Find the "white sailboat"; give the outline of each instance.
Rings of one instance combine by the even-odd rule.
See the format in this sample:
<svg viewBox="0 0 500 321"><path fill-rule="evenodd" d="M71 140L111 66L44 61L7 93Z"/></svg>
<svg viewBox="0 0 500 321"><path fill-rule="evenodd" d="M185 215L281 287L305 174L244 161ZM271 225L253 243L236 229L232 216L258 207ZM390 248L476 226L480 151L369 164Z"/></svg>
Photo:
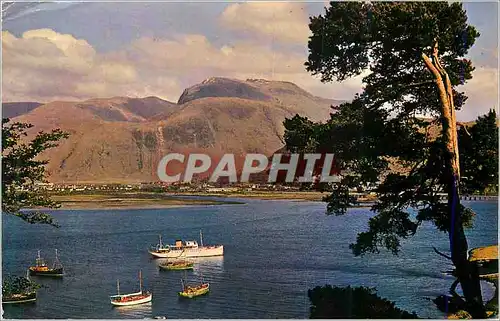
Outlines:
<svg viewBox="0 0 500 321"><path fill-rule="evenodd" d="M142 284L142 272L140 269L139 273L140 291L134 293L126 294L120 294L119 281L117 279L117 294L110 296L110 301L112 305L117 306L127 306L141 304L151 302L152 298L152 293L143 289Z"/></svg>

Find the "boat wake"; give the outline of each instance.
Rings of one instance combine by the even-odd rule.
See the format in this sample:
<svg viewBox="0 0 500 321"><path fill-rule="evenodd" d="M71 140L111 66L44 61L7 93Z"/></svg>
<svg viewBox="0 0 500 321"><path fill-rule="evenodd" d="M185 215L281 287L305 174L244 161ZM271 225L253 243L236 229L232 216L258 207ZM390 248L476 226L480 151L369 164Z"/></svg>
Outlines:
<svg viewBox="0 0 500 321"><path fill-rule="evenodd" d="M113 307L114 310L123 317L128 319L131 318L152 318L153 313L152 312L152 302L150 302L143 304L139 305L123 306L117 306Z"/></svg>

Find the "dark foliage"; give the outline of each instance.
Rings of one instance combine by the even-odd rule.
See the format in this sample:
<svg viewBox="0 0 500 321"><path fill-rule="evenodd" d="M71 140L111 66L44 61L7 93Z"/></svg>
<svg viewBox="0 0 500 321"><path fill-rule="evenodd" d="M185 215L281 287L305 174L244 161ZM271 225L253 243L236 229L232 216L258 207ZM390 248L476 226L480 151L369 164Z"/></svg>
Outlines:
<svg viewBox="0 0 500 321"><path fill-rule="evenodd" d="M45 182L45 165L49 162L46 160L40 160L39 155L46 150L57 146L58 141L63 138L67 138L68 134L56 129L49 133L39 132L34 139L29 142L23 142L23 137L27 137L27 130L33 127L31 124L17 123L9 123L9 119L4 118L2 121L2 212L17 216L29 223L42 223L57 226L52 217L48 214L39 211L29 210L24 210L35 207L47 207L51 208L58 207L58 203L51 200L43 191L36 189L35 183Z"/></svg>
<svg viewBox="0 0 500 321"><path fill-rule="evenodd" d="M422 59L422 53L430 54L433 45L438 38L443 67L448 71L453 86L457 86L472 78L473 67L470 61L463 58L479 35L475 28L467 24L467 17L460 3L388 2L332 2L325 14L311 18L310 28L313 34L309 42L309 59L306 65L308 70L321 76L322 81L340 81L361 74L367 67L370 73L363 78L364 91L350 102L338 106L326 124L316 123L297 116L284 122L286 147L293 151L319 151L335 153L336 167L343 172L342 182L326 187L332 194L324 199L328 204L328 213L342 215L355 201L348 189L369 187L378 194L378 203L372 208L378 215L370 220L369 230L359 235L356 243L350 246L356 255L379 251L379 247L384 247L396 254L400 247L400 239L413 235L422 221L432 221L440 231L449 232L451 224L447 204L440 201L438 193L444 193L446 184L444 144L441 137L435 138L430 135L430 129L438 124L416 116L423 113L439 116L439 100L433 77L427 70ZM471 226L473 212L461 206L465 226ZM456 109L461 108L466 99L465 95L456 93ZM418 215L411 218L406 210L411 207L418 208ZM394 168L406 169L386 175Z"/></svg>
<svg viewBox="0 0 500 321"><path fill-rule="evenodd" d="M469 128L463 126L458 133L460 157L461 175L462 173L461 187L464 193L472 194L477 193L481 194L487 192L498 193L498 131L497 116L495 110L491 110L488 114L478 117L477 121Z"/></svg>
<svg viewBox="0 0 500 321"><path fill-rule="evenodd" d="M396 307L395 303L379 297L374 289L363 287L334 287L327 285L323 287L317 287L308 291L308 295L311 302L310 314L310 318L315 319L414 319L419 317L414 313L409 313Z"/></svg>
<svg viewBox="0 0 500 321"><path fill-rule="evenodd" d="M15 294L23 294L31 292L41 287L40 285L23 276L8 276L3 279L2 288L2 296L9 296Z"/></svg>

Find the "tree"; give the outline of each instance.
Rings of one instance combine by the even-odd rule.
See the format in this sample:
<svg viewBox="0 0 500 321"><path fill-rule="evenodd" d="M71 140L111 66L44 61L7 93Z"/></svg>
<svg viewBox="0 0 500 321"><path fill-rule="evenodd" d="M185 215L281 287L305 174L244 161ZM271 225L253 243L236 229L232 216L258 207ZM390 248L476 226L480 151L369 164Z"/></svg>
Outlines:
<svg viewBox="0 0 500 321"><path fill-rule="evenodd" d="M49 162L46 160L39 160L39 155L46 150L57 146L59 141L63 138L67 138L68 134L58 129L53 130L49 133L39 132L34 139L27 143L22 141L23 137L27 137L27 130L33 127L33 125L19 122L9 124L9 119L5 118L2 121L2 211L7 214L14 215L30 223L40 223L58 226L53 217L48 214L38 211L22 211L20 210L35 207L55 208L60 206L59 203L53 201L42 191L36 189L34 183L46 182L45 177L45 165Z"/></svg>
<svg viewBox="0 0 500 321"><path fill-rule="evenodd" d="M2 288L2 296L7 297L18 294L27 294L35 291L42 286L34 282L28 278L23 276L12 276L10 275L3 279Z"/></svg>
<svg viewBox="0 0 500 321"><path fill-rule="evenodd" d="M467 129L466 125L461 127L458 133L459 140L460 164L462 175L461 187L464 192L472 194L475 193L484 193L488 188L492 188L496 193L498 189L498 128L496 111L492 109L489 113L483 116L479 116L476 122L471 127Z"/></svg>
<svg viewBox="0 0 500 321"><path fill-rule="evenodd" d="M317 149L325 148L336 154L336 167L344 172L342 182L330 185L330 195L324 199L328 202L328 214L345 214L347 207L355 204L355 200L349 193L350 188L378 184L375 190L379 199L371 209L378 215L369 220L369 230L358 235L356 243L350 246L356 256L379 251L379 247L384 247L397 254L400 247L400 239L413 236L423 221L431 221L441 231L449 234L451 255L440 254L452 260L470 313L475 317L484 318L485 313L476 266L467 261L468 244L463 229L471 224L473 212L459 203L460 172L455 114L464 104L467 97L456 88L472 78L473 64L464 57L479 35L475 28L467 24L467 16L460 3L432 2L331 2L324 15L311 17L309 26L312 32L309 42L309 56L305 67L314 75L320 75L323 82L340 81L369 72L362 80L364 86L362 94L354 96L353 101L339 106L327 124L318 124L308 144L314 143ZM294 141L303 128L286 125L285 141L288 147L298 146ZM440 136L432 137L429 130L434 126L440 127ZM419 209L417 216L413 219L406 210L411 207ZM439 195L442 191L448 195L448 203L441 203ZM422 114L431 115L434 120L430 122L420 118Z"/></svg>
<svg viewBox="0 0 500 321"><path fill-rule="evenodd" d="M327 286L321 287L318 286L307 292L312 305L310 311L310 318L315 319L373 319L377 318L398 319L415 319L419 317L414 313L409 313L396 307L394 303L385 299L379 297L372 288L360 287L351 288L350 286L344 288Z"/></svg>

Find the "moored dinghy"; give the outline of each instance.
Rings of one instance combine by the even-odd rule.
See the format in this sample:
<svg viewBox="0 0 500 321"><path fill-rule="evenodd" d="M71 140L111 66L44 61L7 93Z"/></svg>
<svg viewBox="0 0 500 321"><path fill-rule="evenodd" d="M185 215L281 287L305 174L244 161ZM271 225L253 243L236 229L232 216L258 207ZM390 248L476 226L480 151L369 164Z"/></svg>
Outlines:
<svg viewBox="0 0 500 321"><path fill-rule="evenodd" d="M35 283L29 278L29 269L25 279L21 284L18 284L19 289L3 288L2 286L2 304L15 304L35 302L37 298L37 293L36 291L39 286Z"/></svg>
<svg viewBox="0 0 500 321"><path fill-rule="evenodd" d="M159 268L162 270L189 270L194 268L194 263L189 261L183 260L177 260L175 261L170 261L163 263L159 264Z"/></svg>
<svg viewBox="0 0 500 321"><path fill-rule="evenodd" d="M193 286L191 286L186 284L184 279L181 279L182 285L182 291L178 292L178 295L185 298L192 298L207 294L209 291L209 283L207 283L203 282L203 278L201 276L201 281L199 285Z"/></svg>
<svg viewBox="0 0 500 321"><path fill-rule="evenodd" d="M139 271L140 291L138 292L127 294L120 294L119 284L119 280L117 280L117 295L110 296L110 301L112 305L117 306L127 306L141 304L151 302L152 298L152 293L142 289L142 271Z"/></svg>

